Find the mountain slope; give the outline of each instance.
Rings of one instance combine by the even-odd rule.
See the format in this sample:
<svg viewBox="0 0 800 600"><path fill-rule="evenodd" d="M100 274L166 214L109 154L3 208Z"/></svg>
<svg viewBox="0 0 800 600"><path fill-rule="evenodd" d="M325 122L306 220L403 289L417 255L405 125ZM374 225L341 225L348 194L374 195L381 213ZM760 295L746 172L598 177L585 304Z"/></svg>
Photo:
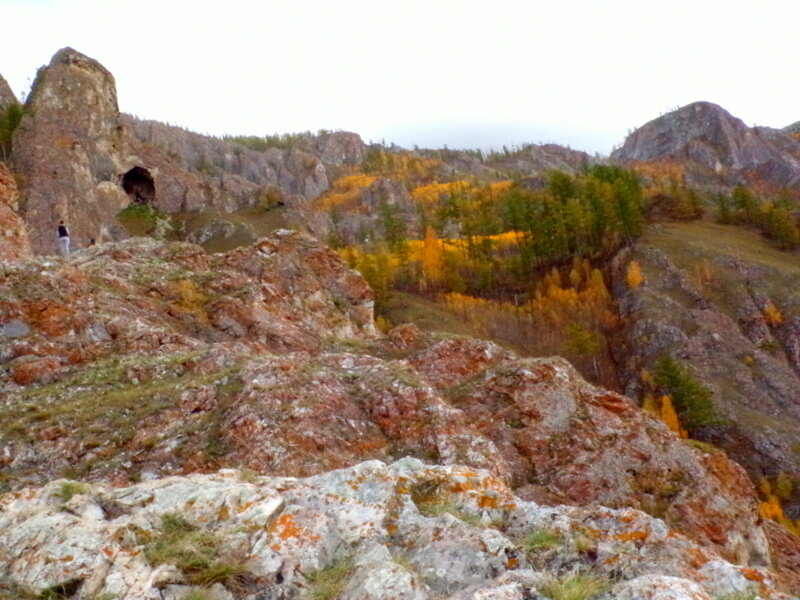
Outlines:
<svg viewBox="0 0 800 600"><path fill-rule="evenodd" d="M628 394L639 398L647 391L642 379L643 369L655 374L657 359L670 354L693 372L698 381L713 392L714 404L724 422L714 426L699 427L692 435L719 445L748 469L755 482L764 477L774 480L780 473L800 481L800 401L800 298L796 286L800 273L796 256L770 247L756 234L736 227L699 222L653 226L631 251L618 258L614 287L622 315L627 318L626 343L616 346ZM626 267L633 260L639 264L645 280L634 290L626 281ZM791 517L797 518L798 496L796 490L788 510Z"/></svg>

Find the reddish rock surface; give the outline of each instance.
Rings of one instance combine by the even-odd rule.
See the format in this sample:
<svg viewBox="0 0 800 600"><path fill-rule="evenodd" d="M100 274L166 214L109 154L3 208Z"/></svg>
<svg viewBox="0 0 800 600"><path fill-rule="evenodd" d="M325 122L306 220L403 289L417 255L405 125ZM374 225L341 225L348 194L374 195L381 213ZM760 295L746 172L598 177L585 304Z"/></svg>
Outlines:
<svg viewBox="0 0 800 600"><path fill-rule="evenodd" d="M5 164L0 161L0 262L7 261L16 261L30 256L30 247L26 228L18 212L18 190L15 180Z"/></svg>

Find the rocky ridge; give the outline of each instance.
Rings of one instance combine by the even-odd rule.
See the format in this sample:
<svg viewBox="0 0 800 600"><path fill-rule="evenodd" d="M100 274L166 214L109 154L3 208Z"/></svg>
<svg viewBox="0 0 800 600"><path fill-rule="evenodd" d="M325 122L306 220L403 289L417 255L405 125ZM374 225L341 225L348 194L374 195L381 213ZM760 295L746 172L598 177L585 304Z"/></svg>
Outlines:
<svg viewBox="0 0 800 600"><path fill-rule="evenodd" d="M85 246L89 239L118 240L128 236L115 217L135 196L122 190L133 169L144 169L154 188L148 199L160 210L169 214L208 212L221 222L206 232L177 232L173 234L207 237L224 225L224 214L256 207L285 206L287 215L298 223L309 224L318 235L330 234L331 224L308 203L328 190L334 178L360 168L370 149L356 133L336 132L299 136L283 146L255 150L235 141L197 134L184 129L119 113L114 78L100 63L70 48L63 48L39 72L26 104L25 114L15 136L10 166L21 179L21 213L31 232L31 244L36 253L55 253L54 224L63 218L71 225L75 247ZM438 177L496 177L500 174L540 175L552 168L574 171L590 160L589 155L551 144L527 146L504 157L481 160L464 151L436 151L440 161ZM400 188L404 184L387 180L382 187ZM390 152L409 153L394 147Z"/></svg>
<svg viewBox="0 0 800 600"><path fill-rule="evenodd" d="M257 477L226 469L215 474L172 477L121 488L56 480L43 488L0 495L0 575L11 589L40 595L62 590L79 599L110 595L120 599L183 599L193 592L215 600L271 598L314 598L333 593L343 599L494 598L512 600L553 596L552 587L571 576L592 580L598 599L708 600L732 595L777 600L790 597L778 592L769 569L737 566L665 527L664 522L632 509L548 507L516 498L503 483L485 471L455 466L430 466L409 457L389 465L375 460L303 479ZM197 546L213 548L213 555L203 558ZM182 554L170 561L163 558L180 547Z"/></svg>
<svg viewBox="0 0 800 600"><path fill-rule="evenodd" d="M261 204L267 205L280 200L302 202L325 191L329 185L329 169L335 170L362 161L366 147L357 135L344 132L324 134L304 141L303 149L270 148L260 153L243 146L150 121L119 114L114 77L100 63L68 47L56 53L48 66L40 69L26 103L25 115L15 133L10 166L21 179L21 213L29 229L35 253L55 253L56 241L52 230L60 219L68 220L76 247L83 247L90 238L105 240L127 237L116 219L117 213L135 198L124 191L125 177L135 168L144 169L154 184L153 204L166 213L203 210L226 213Z"/></svg>
<svg viewBox="0 0 800 600"><path fill-rule="evenodd" d="M669 160L686 168L686 181L689 185L710 186L730 186L754 184L764 185L773 189L785 186L796 187L800 182L800 142L789 133L781 130L761 127L750 128L717 105L707 102L696 102L665 114L637 129L628 136L622 146L611 153L610 161L626 164L664 160Z"/></svg>
<svg viewBox="0 0 800 600"><path fill-rule="evenodd" d="M218 207L227 212L256 202L259 194L274 189L284 196L298 196L302 199L315 198L329 188L330 169L347 165L360 164L367 148L358 135L345 132L337 132L310 138L296 148L268 148L262 151L253 150L241 144L195 133L176 127L123 115L121 119L129 135L129 142L134 151L149 168L156 172L156 186L159 191L159 207L168 212ZM209 181L219 193L210 197L207 189ZM193 176L198 182L193 184L189 181ZM227 196L228 204L223 203Z"/></svg>

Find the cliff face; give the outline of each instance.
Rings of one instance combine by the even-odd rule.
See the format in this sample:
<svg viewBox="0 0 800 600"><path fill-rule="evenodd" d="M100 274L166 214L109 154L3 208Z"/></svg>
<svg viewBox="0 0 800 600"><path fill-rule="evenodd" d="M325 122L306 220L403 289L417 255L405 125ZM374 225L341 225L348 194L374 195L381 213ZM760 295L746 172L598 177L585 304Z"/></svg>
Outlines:
<svg viewBox="0 0 800 600"><path fill-rule="evenodd" d="M85 244L91 238L108 237L117 212L127 205L128 199L118 183L118 176L123 170L123 142L118 116L117 98L113 76L97 62L69 48L65 48L56 54L48 67L40 70L26 104L27 110L14 135L12 167L22 177L21 212L28 227L32 246L36 252L54 253L57 245L56 226L61 218L66 220L77 243Z"/></svg>
<svg viewBox="0 0 800 600"><path fill-rule="evenodd" d="M687 167L688 183L702 185L717 184L727 185L764 184L769 187L796 186L800 183L800 142L787 132L766 128L749 128L742 122L717 105L706 102L696 102L657 118L636 130L627 137L622 147L612 152L610 160L623 163L647 162L662 159L672 160Z"/></svg>
<svg viewBox="0 0 800 600"><path fill-rule="evenodd" d="M144 154L148 167L154 171L159 205L170 213L179 210L196 210L221 204L220 199L213 194L203 193L206 186L190 183L191 178L199 179L201 185L207 180L218 184L212 187L227 191L234 203L219 208L230 209L253 203L259 191L264 192L273 187L288 195L298 195L304 198L316 197L328 188L328 179L325 165L316 155L306 151L269 148L264 151L255 151L241 145L198 134L179 128L152 121L145 121L125 116L123 120L130 135L131 146L136 154ZM335 144L321 144L319 151L334 160L347 160L347 143L339 147ZM191 191L181 193L177 190L181 186ZM242 189L238 194L235 185Z"/></svg>
<svg viewBox="0 0 800 600"><path fill-rule="evenodd" d="M4 109L9 105L17 102L16 96L5 79L0 74L0 110Z"/></svg>
<svg viewBox="0 0 800 600"><path fill-rule="evenodd" d="M362 162L366 147L357 135L344 132L329 133L301 140L296 148L255 151L244 146L151 121L145 121L119 114L114 78L100 63L68 47L56 53L50 64L40 70L26 105L25 115L16 132L10 166L21 177L21 213L30 230L32 247L36 253L56 253L55 227L60 219L66 220L74 237L73 247L84 247L90 238L105 240L123 238L127 235L114 218L135 196L124 191L132 169L139 167L151 180L152 191L144 198L166 213L206 211L220 214L290 198L299 206L328 189L329 172ZM9 99L4 86L0 88L0 106Z"/></svg>

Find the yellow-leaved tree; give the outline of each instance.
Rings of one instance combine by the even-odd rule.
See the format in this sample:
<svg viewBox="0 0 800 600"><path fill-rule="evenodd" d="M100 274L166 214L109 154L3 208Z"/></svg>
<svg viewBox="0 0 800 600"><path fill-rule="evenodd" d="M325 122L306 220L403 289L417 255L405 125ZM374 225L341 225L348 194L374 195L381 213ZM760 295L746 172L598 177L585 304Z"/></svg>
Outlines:
<svg viewBox="0 0 800 600"><path fill-rule="evenodd" d="M627 270L626 279L629 288L633 290L638 289L644 281L640 266L637 261L632 261L629 265Z"/></svg>
<svg viewBox="0 0 800 600"><path fill-rule="evenodd" d="M434 229L430 225L426 229L422 252L422 272L423 278L421 283L424 289L436 288L441 281L442 275L442 250L441 243L437 237Z"/></svg>

